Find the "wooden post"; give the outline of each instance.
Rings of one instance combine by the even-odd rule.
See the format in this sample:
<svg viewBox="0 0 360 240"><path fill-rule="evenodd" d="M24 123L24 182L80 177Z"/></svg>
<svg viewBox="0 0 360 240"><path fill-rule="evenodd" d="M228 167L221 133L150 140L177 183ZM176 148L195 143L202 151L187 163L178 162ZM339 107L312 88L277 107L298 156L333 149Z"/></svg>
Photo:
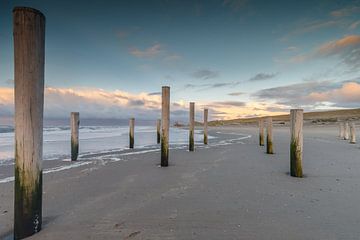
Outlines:
<svg viewBox="0 0 360 240"><path fill-rule="evenodd" d="M355 144L356 142L356 130L355 123L351 123L350 126L350 142L351 144Z"/></svg>
<svg viewBox="0 0 360 240"><path fill-rule="evenodd" d="M290 152L290 172L291 176L296 177L303 177L302 166L303 144L303 110L301 109L292 109L290 112L290 129L291 133Z"/></svg>
<svg viewBox="0 0 360 240"><path fill-rule="evenodd" d="M195 121L194 117L195 109L195 104L194 102L190 102L189 121L189 151L194 151L194 131Z"/></svg>
<svg viewBox="0 0 360 240"><path fill-rule="evenodd" d="M349 123L347 122L345 122L344 133L344 140L349 140Z"/></svg>
<svg viewBox="0 0 360 240"><path fill-rule="evenodd" d="M343 123L341 121L339 124L339 138L342 139L343 139L344 135L343 127Z"/></svg>
<svg viewBox="0 0 360 240"><path fill-rule="evenodd" d="M204 128L204 144L208 144L208 109L204 109L204 124L203 122Z"/></svg>
<svg viewBox="0 0 360 240"><path fill-rule="evenodd" d="M130 118L129 123L129 148L132 149L134 148L134 130L135 118Z"/></svg>
<svg viewBox="0 0 360 240"><path fill-rule="evenodd" d="M262 118L260 118L258 124L259 122L259 144L260 146L264 146L264 119Z"/></svg>
<svg viewBox="0 0 360 240"><path fill-rule="evenodd" d="M169 133L170 113L170 87L168 86L163 86L162 89L162 107L161 132L161 166L163 167L167 167L168 165L169 151Z"/></svg>
<svg viewBox="0 0 360 240"><path fill-rule="evenodd" d="M161 136L160 135L161 121L159 118L157 121L157 144L161 143L160 142Z"/></svg>
<svg viewBox="0 0 360 240"><path fill-rule="evenodd" d="M79 122L80 124L79 117L79 112L71 112L71 159L72 161L76 161L78 157L79 147Z"/></svg>
<svg viewBox="0 0 360 240"><path fill-rule="evenodd" d="M42 222L42 175L43 133L43 114L44 92L44 73L45 17L41 12L32 8L16 7L13 11L14 58L15 82L15 178L14 225L14 239L22 239L32 235L41 230Z"/></svg>
<svg viewBox="0 0 360 240"><path fill-rule="evenodd" d="M266 142L266 153L268 154L272 154L274 153L273 148L273 144L272 127L272 117L268 117L267 120L267 126L266 131L267 129Z"/></svg>

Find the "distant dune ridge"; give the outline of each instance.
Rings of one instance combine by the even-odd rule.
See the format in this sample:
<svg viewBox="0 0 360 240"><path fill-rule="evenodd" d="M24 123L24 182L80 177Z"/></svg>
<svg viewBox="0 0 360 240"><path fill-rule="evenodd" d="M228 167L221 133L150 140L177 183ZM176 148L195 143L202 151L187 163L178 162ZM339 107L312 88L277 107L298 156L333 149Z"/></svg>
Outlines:
<svg viewBox="0 0 360 240"><path fill-rule="evenodd" d="M334 110L314 112L304 112L304 124L317 124L321 125L328 124L333 124L342 121L360 121L360 109L343 109L341 110ZM228 120L217 120L209 122L209 126L235 125L253 125L258 123L259 117L255 117L251 118L243 118ZM289 114L285 115L281 115L273 116L272 115L274 124L281 125L288 125L290 116Z"/></svg>

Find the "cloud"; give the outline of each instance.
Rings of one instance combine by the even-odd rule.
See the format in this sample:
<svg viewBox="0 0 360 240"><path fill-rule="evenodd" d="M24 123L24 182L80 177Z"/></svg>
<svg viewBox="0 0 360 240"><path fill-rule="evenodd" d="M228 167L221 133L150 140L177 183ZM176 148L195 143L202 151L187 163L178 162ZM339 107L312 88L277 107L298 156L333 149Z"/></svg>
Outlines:
<svg viewBox="0 0 360 240"><path fill-rule="evenodd" d="M295 63L300 63L308 60L324 58L332 56L335 56L341 59L341 63L342 63L350 67L350 70L356 70L360 65L360 35L350 35L342 37L343 38L325 43L316 48L312 51L308 53L300 55L295 56L290 59L290 62Z"/></svg>
<svg viewBox="0 0 360 240"><path fill-rule="evenodd" d="M198 89L200 91L208 89L216 88L227 87L235 86L239 84L239 82L217 82L219 83L205 84L185 84L184 87L186 89Z"/></svg>
<svg viewBox="0 0 360 240"><path fill-rule="evenodd" d="M148 93L149 96L161 95L161 92L151 92L153 93Z"/></svg>
<svg viewBox="0 0 360 240"><path fill-rule="evenodd" d="M220 101L216 102L213 102L212 105L218 106L216 105L225 106L229 106L242 107L246 105L246 103L245 102L235 101Z"/></svg>
<svg viewBox="0 0 360 240"><path fill-rule="evenodd" d="M347 82L338 88L327 91L321 92L313 92L308 95L308 99L318 102L332 102L337 104L335 105L340 105L346 103L357 103L357 105L360 101L360 84L356 82Z"/></svg>
<svg viewBox="0 0 360 240"><path fill-rule="evenodd" d="M279 74L277 73L259 73L249 79L249 81L261 81L271 79L277 76Z"/></svg>
<svg viewBox="0 0 360 240"><path fill-rule="evenodd" d="M344 108L353 107L357 107L360 100L360 82L352 80L353 81L334 82L330 81L310 82L295 84L280 87L265 89L259 91L253 95L256 98L263 101L268 100L275 102L281 109L287 109L291 107L303 107L309 110L314 110L320 107L339 107ZM269 111L272 109L265 109ZM278 108L274 110L279 110Z"/></svg>
<svg viewBox="0 0 360 240"><path fill-rule="evenodd" d="M329 81L322 81L318 82L314 81L315 82L309 82L293 84L285 86L279 87L270 88L261 90L251 95L254 97L261 100L277 100L275 101L284 105L295 105L298 103L304 103L305 97L315 90L320 92L330 90L333 86L333 82Z"/></svg>
<svg viewBox="0 0 360 240"><path fill-rule="evenodd" d="M353 30L354 29L358 28L358 27L360 24L360 20L358 21L356 21L352 23L349 27L349 29Z"/></svg>
<svg viewBox="0 0 360 240"><path fill-rule="evenodd" d="M159 44L154 44L154 45L144 50L141 50L137 48L134 48L130 49L130 54L136 57L141 58L149 58L157 56L162 50L162 46Z"/></svg>
<svg viewBox="0 0 360 240"><path fill-rule="evenodd" d="M191 74L194 78L205 80L214 78L218 77L219 73L218 72L207 69L201 69L196 71Z"/></svg>
<svg viewBox="0 0 360 240"><path fill-rule="evenodd" d="M233 93L228 93L229 96L238 96L243 95L246 93L240 92L231 92Z"/></svg>
<svg viewBox="0 0 360 240"><path fill-rule="evenodd" d="M360 13L360 7L358 6L350 6L343 8L332 11L330 14L333 17L339 18L342 17L350 16L357 13Z"/></svg>

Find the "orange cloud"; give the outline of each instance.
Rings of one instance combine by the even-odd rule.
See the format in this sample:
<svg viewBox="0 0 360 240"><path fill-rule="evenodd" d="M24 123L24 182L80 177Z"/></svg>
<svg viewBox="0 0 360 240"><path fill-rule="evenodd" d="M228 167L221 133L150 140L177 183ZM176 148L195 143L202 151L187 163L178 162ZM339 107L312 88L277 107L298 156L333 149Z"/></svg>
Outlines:
<svg viewBox="0 0 360 240"><path fill-rule="evenodd" d="M360 101L360 84L355 82L347 82L349 83L344 83L340 88L331 90L324 92L316 92L309 94L308 98L314 101L319 102L326 102L324 101L333 102L355 102Z"/></svg>
<svg viewBox="0 0 360 240"><path fill-rule="evenodd" d="M338 40L329 42L319 47L316 52L320 55L327 55L336 54L345 49L349 47L355 46L360 44L360 36L358 35L348 35L350 36L346 36Z"/></svg>

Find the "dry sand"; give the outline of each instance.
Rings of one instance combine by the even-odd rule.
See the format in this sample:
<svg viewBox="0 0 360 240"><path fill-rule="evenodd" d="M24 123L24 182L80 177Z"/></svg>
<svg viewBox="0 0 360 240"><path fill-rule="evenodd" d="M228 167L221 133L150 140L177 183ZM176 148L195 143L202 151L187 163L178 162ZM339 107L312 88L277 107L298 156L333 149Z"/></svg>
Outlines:
<svg viewBox="0 0 360 240"><path fill-rule="evenodd" d="M251 127L244 128L234 127L212 128L208 133L225 139L239 137L228 133L240 133L251 134L251 138L229 142L208 148L197 148L192 154L183 149L170 150L170 166L166 168L159 168L160 153L158 151L134 155L124 155L117 159L97 156L97 161L79 167L47 174L44 176L43 231L28 239L223 239L360 239L360 171L359 146L337 139L338 129L334 126L305 127L303 168L306 177L301 179L289 177L289 128L274 128L274 147L276 154L272 155L265 154L265 147L258 147L258 135L257 128ZM13 213L13 182L0 184L0 236L8 236L12 229Z"/></svg>

